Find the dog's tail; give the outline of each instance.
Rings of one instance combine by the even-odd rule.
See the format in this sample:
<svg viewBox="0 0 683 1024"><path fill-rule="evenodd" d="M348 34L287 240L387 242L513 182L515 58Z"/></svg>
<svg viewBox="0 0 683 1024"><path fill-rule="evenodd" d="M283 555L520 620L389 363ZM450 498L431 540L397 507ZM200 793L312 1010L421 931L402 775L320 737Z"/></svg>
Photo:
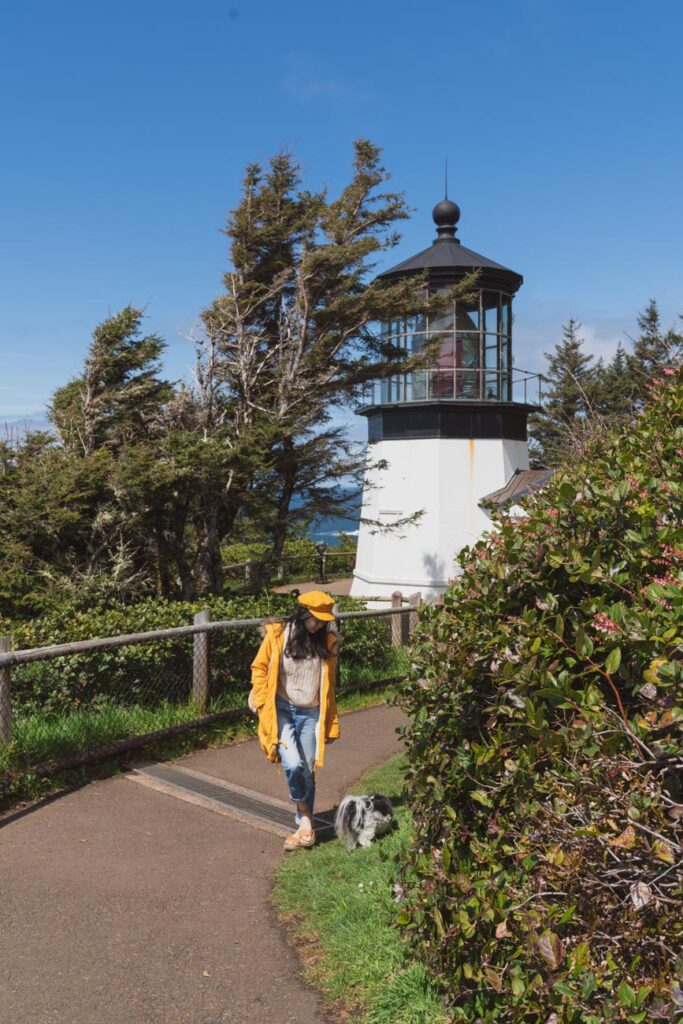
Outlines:
<svg viewBox="0 0 683 1024"><path fill-rule="evenodd" d="M344 839L350 851L355 845L357 834L361 831L364 808L364 799L354 796L347 796L342 799L338 807L335 818L335 831L339 839Z"/></svg>

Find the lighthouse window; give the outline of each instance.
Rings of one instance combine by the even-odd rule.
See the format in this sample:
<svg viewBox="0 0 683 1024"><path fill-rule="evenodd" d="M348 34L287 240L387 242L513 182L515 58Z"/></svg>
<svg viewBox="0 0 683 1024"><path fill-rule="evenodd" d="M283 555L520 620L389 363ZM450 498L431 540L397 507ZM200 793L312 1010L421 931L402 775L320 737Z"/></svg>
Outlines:
<svg viewBox="0 0 683 1024"><path fill-rule="evenodd" d="M510 354L509 335L503 334L501 348L501 375L500 398L505 401L512 401L511 390L510 359Z"/></svg>
<svg viewBox="0 0 683 1024"><path fill-rule="evenodd" d="M472 303L456 302L456 329L459 331L477 331L479 328L479 303L477 298L476 304Z"/></svg>
<svg viewBox="0 0 683 1024"><path fill-rule="evenodd" d="M494 335L485 335L486 343L484 351L484 359L485 371L483 377L483 393L482 397L485 399L495 399L499 398L499 368L498 364L499 354L498 344Z"/></svg>
<svg viewBox="0 0 683 1024"><path fill-rule="evenodd" d="M458 332L456 340L456 349L455 398L474 399L479 398L479 332Z"/></svg>
<svg viewBox="0 0 683 1024"><path fill-rule="evenodd" d="M423 333L426 329L426 318L424 314L419 314L412 317L409 317L406 322L406 330L408 334L417 333Z"/></svg>
<svg viewBox="0 0 683 1024"><path fill-rule="evenodd" d="M419 353L424 349L426 337L425 333L412 333L410 340L410 351L413 353Z"/></svg>
<svg viewBox="0 0 683 1024"><path fill-rule="evenodd" d="M500 295L496 292L483 292L484 322L485 320L484 328L487 333L499 333L499 303Z"/></svg>
<svg viewBox="0 0 683 1024"><path fill-rule="evenodd" d="M510 332L511 314L511 305L510 298L506 296L502 297L501 311L502 315L501 320L502 333L509 336Z"/></svg>

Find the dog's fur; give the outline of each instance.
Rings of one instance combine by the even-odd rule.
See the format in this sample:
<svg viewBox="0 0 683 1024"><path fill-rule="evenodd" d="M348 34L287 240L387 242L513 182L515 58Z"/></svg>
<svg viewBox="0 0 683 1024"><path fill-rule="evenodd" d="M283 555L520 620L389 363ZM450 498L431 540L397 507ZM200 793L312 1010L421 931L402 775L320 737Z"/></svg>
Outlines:
<svg viewBox="0 0 683 1024"><path fill-rule="evenodd" d="M386 833L393 825L393 809L390 800L381 794L374 794L367 796L345 796L339 805L335 818L335 831L339 839L345 841L349 852L357 845L368 848L375 837Z"/></svg>

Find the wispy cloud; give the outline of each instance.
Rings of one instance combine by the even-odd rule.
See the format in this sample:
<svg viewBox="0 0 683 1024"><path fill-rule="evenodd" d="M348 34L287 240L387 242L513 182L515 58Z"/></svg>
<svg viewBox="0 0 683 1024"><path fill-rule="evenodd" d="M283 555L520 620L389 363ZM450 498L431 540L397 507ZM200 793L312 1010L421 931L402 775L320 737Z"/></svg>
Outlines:
<svg viewBox="0 0 683 1024"><path fill-rule="evenodd" d="M318 101L368 102L376 98L374 91L360 87L359 84L329 74L329 67L310 55L302 52L288 54L285 63L285 72L281 82L281 89L288 95L303 102Z"/></svg>
<svg viewBox="0 0 683 1024"><path fill-rule="evenodd" d="M6 415L0 412L0 439L6 439L11 438L16 439L34 431L40 431L53 432L52 427L43 411L37 411L20 415Z"/></svg>

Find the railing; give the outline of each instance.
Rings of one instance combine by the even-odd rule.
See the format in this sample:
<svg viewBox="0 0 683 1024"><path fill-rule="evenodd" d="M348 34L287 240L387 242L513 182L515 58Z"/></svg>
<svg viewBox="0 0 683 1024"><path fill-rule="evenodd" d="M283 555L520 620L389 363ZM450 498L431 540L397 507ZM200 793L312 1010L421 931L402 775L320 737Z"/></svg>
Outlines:
<svg viewBox="0 0 683 1024"><path fill-rule="evenodd" d="M242 562L223 564L223 571L226 578L243 578L246 584L256 580L266 571L283 580L287 574L298 569L297 575L309 574L314 579L325 584L328 572L338 572L337 565L347 571L352 569L355 563L356 551L319 550L315 552L289 555L285 554L274 564L273 555L266 551L263 555L249 558Z"/></svg>
<svg viewBox="0 0 683 1024"><path fill-rule="evenodd" d="M265 623L279 620L265 618L211 622L209 611L199 612L192 625L13 651L9 637L0 637L0 795L28 776L43 776L103 759L194 729L220 722L236 722L249 716L245 701L250 684L250 664L258 648ZM336 627L342 638L338 694L394 684L406 675L407 661L404 648L417 621L418 594L406 608L401 593L395 593L389 609L338 613Z"/></svg>
<svg viewBox="0 0 683 1024"><path fill-rule="evenodd" d="M470 401L513 402L540 405L542 376L536 373L515 368L511 371L480 368L436 368L420 370L371 383L362 393L361 406L445 400L466 402Z"/></svg>

